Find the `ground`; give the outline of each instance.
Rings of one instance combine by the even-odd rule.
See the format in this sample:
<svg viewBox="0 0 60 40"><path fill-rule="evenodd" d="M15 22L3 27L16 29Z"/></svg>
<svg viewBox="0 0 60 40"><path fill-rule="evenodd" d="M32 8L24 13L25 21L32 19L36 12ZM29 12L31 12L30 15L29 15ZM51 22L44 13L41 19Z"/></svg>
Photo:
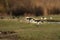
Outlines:
<svg viewBox="0 0 60 40"><path fill-rule="evenodd" d="M47 23L38 25L38 26L35 24L30 24L18 21L7 20L7 21L2 19L1 21L0 19L0 31L15 31L16 33L17 34L10 36L12 35L10 35L6 36L7 34L6 35L2 35L7 37L3 37L3 39L0 34L0 40L60 40L60 24L55 23L53 24L49 24ZM59 16L53 16L55 20L60 20L59 18L60 18ZM37 18L37 17L36 16L36 18ZM39 17L38 16L38 18L39 18Z"/></svg>

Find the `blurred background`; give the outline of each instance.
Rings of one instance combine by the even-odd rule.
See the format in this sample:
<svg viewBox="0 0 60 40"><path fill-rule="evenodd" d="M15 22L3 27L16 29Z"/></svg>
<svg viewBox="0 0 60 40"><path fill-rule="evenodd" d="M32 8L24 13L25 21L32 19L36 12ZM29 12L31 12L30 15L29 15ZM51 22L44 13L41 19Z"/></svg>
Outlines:
<svg viewBox="0 0 60 40"><path fill-rule="evenodd" d="M60 13L60 0L0 0L0 16L42 16L55 15L59 15Z"/></svg>

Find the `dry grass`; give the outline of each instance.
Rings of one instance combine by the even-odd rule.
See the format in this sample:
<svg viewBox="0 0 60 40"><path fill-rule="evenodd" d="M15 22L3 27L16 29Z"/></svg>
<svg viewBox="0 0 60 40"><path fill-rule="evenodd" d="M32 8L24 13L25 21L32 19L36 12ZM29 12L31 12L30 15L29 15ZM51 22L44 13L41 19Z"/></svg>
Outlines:
<svg viewBox="0 0 60 40"><path fill-rule="evenodd" d="M22 22L9 20L7 21L2 19L1 21L0 19L0 31L15 31L16 33L17 34L12 36L11 34L9 38L9 35L7 38L3 37L4 40L6 39L7 40L60 40L60 24L54 23L55 24L51 24L45 23L47 24L41 24L38 26L35 24L30 24ZM56 15L55 17L57 18ZM38 18L40 17L35 17ZM53 15L52 17L54 17ZM59 20L60 20L60 19L59 18ZM0 34L0 36L1 36L1 35ZM13 38L13 36L14 36L14 37ZM1 38L0 37L0 39L1 39ZM14 39L15 38L17 39Z"/></svg>

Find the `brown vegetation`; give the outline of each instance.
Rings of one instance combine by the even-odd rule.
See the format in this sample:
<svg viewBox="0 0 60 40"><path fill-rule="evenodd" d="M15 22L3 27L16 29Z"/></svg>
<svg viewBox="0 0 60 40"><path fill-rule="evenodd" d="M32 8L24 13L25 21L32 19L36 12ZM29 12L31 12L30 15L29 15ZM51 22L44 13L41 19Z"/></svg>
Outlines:
<svg viewBox="0 0 60 40"><path fill-rule="evenodd" d="M60 14L60 0L4 0L6 1L1 0L0 2L2 2L0 4L2 4L0 7L1 7L2 6L4 10L5 7L5 12L6 12L10 15L18 16L23 15L37 15L35 16L45 15L58 14ZM4 5L4 6L3 7L3 5ZM0 9L1 9L2 8L0 8ZM2 9L2 11L3 11L3 10Z"/></svg>

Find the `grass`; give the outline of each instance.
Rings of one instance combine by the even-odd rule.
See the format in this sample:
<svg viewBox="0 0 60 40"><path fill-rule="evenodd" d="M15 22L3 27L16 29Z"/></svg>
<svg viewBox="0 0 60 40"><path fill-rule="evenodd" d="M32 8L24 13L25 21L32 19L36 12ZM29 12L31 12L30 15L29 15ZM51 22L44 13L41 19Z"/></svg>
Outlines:
<svg viewBox="0 0 60 40"><path fill-rule="evenodd" d="M41 17L47 17L45 18L50 19L50 17L54 18L52 19L55 20L59 21L60 19L60 14L58 15L52 15L44 16L40 16L36 17L36 16L33 18L41 19Z"/></svg>
<svg viewBox="0 0 60 40"><path fill-rule="evenodd" d="M16 21L10 21L0 20L0 31L16 31L17 33L18 39L15 40L60 40L60 24L51 24L45 23L47 24L41 24L38 26L35 24L30 24L22 22Z"/></svg>

